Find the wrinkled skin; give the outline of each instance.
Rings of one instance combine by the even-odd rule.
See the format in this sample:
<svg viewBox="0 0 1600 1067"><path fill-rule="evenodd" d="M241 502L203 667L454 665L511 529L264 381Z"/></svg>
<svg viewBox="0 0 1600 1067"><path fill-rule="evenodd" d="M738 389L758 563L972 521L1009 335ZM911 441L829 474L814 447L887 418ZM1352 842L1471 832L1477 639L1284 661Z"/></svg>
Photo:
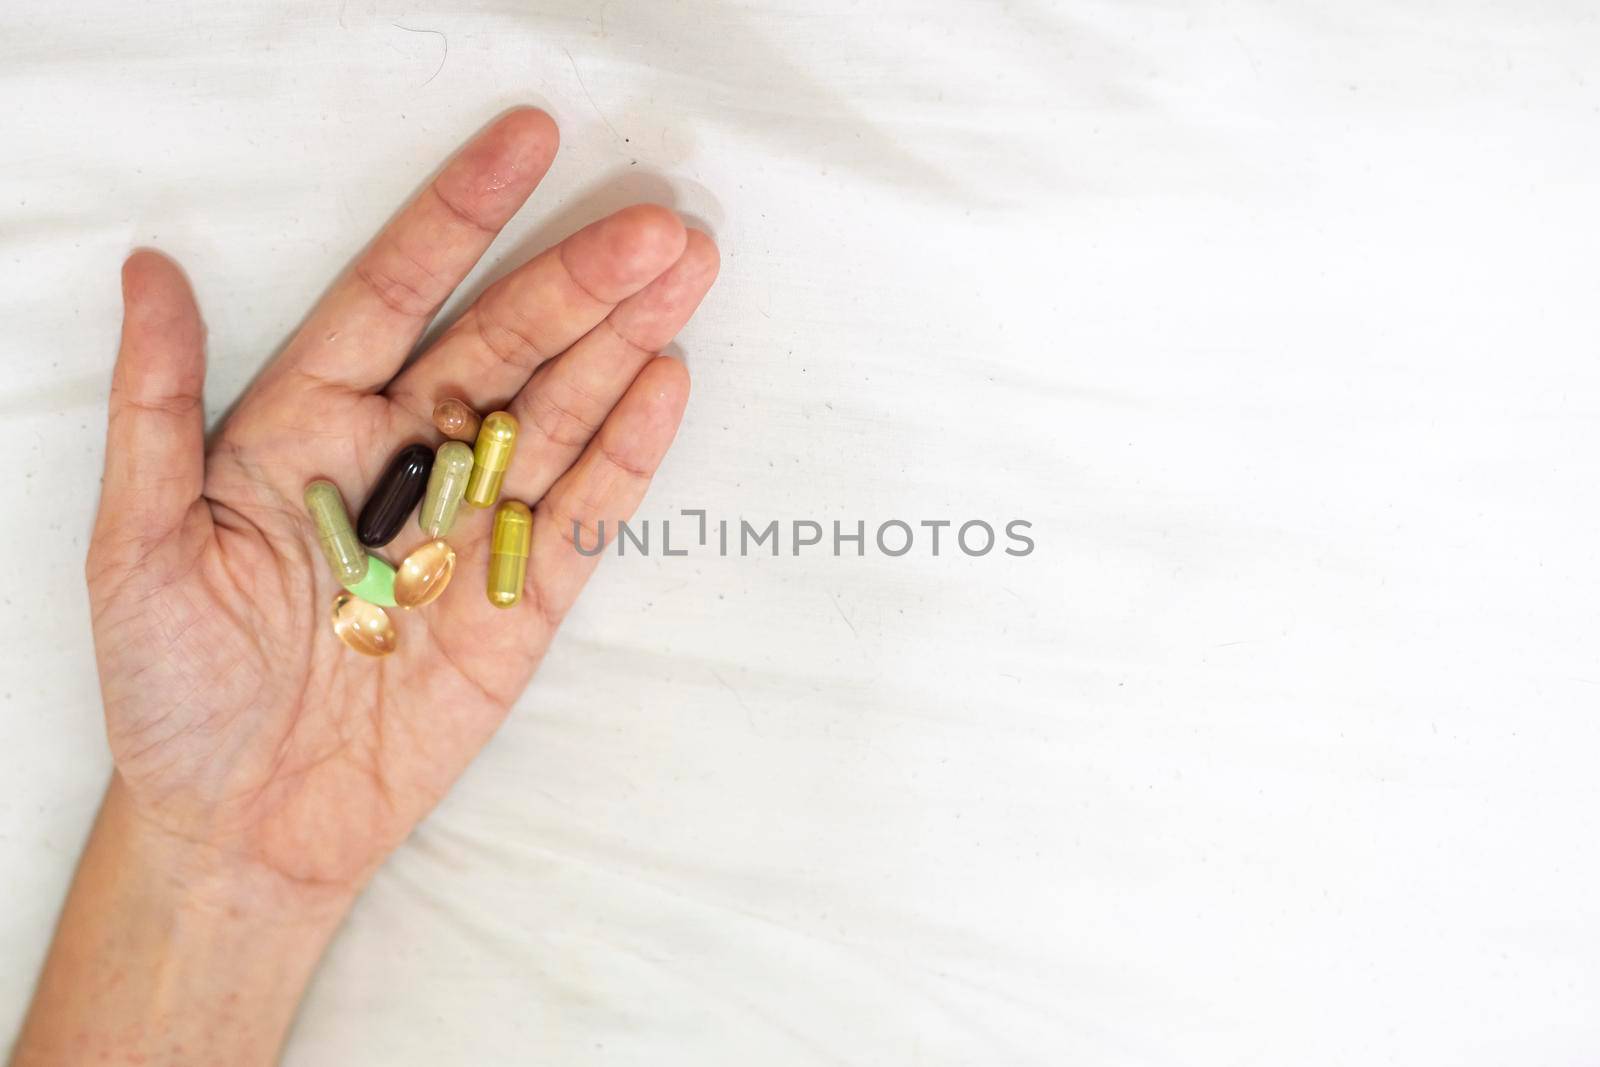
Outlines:
<svg viewBox="0 0 1600 1067"><path fill-rule="evenodd" d="M608 534L633 511L672 440L687 400L688 376L681 362L656 355L691 315L717 273L714 245L659 206L630 207L585 229L495 283L416 360L406 361L433 314L542 177L556 149L555 127L541 111L517 110L503 117L462 150L340 279L205 447L201 406L203 328L186 280L168 259L138 252L124 266L125 323L111 397L105 484L86 569L107 727L117 768L140 817L170 833L299 884L357 885L441 797L522 693L595 562L570 546L575 521L590 545L601 519ZM507 408L523 427L504 493L535 507L534 548L523 600L510 610L491 607L483 592L491 512L465 508L449 538L459 555L455 581L438 601L413 613L390 609L401 639L395 654L379 660L353 654L332 634L327 617L336 589L300 497L307 481L324 476L340 487L352 516L393 452L411 441L442 441L429 420L434 402L457 394L482 411ZM426 539L412 520L383 554L394 563Z"/></svg>

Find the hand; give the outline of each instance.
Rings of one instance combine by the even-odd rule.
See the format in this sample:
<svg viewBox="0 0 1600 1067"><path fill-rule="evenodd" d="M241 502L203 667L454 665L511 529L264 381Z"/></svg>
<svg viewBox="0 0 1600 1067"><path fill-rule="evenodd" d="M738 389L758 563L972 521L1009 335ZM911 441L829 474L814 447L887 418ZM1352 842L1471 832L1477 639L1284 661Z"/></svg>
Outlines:
<svg viewBox="0 0 1600 1067"><path fill-rule="evenodd" d="M596 524L630 516L673 438L689 393L684 365L655 354L681 329L713 281L719 260L712 242L660 206L635 205L583 229L492 285L424 354L406 363L430 319L541 180L557 148L557 130L548 115L528 108L504 115L459 153L354 263L247 393L206 450L201 398L204 327L179 269L157 253L137 252L123 267L125 323L111 390L104 484L87 564L96 652L116 775L79 871L17 1058L59 1063L69 1044L85 1062L94 1053L250 1062L271 1057L316 956L362 882L445 792L518 698L597 561L570 546L575 521L592 545ZM393 611L401 643L380 661L347 650L328 625L335 587L301 498L306 483L322 476L338 485L353 515L394 452L411 441L438 442L430 412L444 395L516 415L522 430L502 495L534 504L533 545L523 601L509 610L491 606L484 591L491 512L464 507L449 540L458 553L456 578L441 598L418 612ZM411 522L387 553L394 562L426 538Z"/></svg>
<svg viewBox="0 0 1600 1067"><path fill-rule="evenodd" d="M202 325L184 278L162 257L139 252L124 267L126 322L112 389L104 489L87 568L107 728L118 771L137 809L156 825L297 881L357 884L441 797L520 695L596 562L570 546L574 520L588 532L631 514L673 438L689 392L683 363L654 355L682 328L715 277L714 244L656 205L630 207L580 231L492 286L416 362L403 366L426 324L539 182L556 152L557 130L544 112L521 109L502 118L464 149L373 243L239 404L206 454L201 407ZM502 494L535 505L534 540L524 600L508 611L490 605L483 588L492 511L464 507L449 540L458 552L457 578L437 602L416 612L391 611L402 637L397 652L380 662L351 653L328 628L334 586L301 499L306 483L324 476L340 487L352 516L392 455L410 441L439 442L430 412L448 394L484 411L509 409L522 428ZM394 563L426 537L410 522L387 554Z"/></svg>

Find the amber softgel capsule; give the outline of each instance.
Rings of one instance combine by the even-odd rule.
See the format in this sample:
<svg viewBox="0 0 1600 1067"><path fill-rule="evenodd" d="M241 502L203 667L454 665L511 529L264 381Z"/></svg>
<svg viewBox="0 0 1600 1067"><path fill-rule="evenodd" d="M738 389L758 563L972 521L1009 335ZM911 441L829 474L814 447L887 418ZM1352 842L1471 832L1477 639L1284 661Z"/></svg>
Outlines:
<svg viewBox="0 0 1600 1067"><path fill-rule="evenodd" d="M518 428L515 418L505 411L498 411L486 416L479 431L474 450L474 463L465 496L467 503L475 507L484 508L494 505L499 496L504 474L510 463L514 451Z"/></svg>
<svg viewBox="0 0 1600 1067"><path fill-rule="evenodd" d="M340 585L349 586L361 582L369 572L369 558L351 525L344 503L337 487L327 480L318 479L310 483L304 490L304 502L317 527L319 543L336 580Z"/></svg>
<svg viewBox="0 0 1600 1067"><path fill-rule="evenodd" d="M472 448L459 441L449 441L440 446L435 457L419 513L419 523L424 533L433 540L447 536L454 523L469 482L474 460Z"/></svg>
<svg viewBox="0 0 1600 1067"><path fill-rule="evenodd" d="M382 656L390 654L397 647L397 638L391 621L382 608L369 603L346 591L336 595L332 604L331 617L332 626L336 634L346 646L363 655Z"/></svg>
<svg viewBox="0 0 1600 1067"><path fill-rule="evenodd" d="M532 516L529 508L519 501L505 501L496 510L492 532L487 583L487 597L495 606L505 608L515 605L521 598L531 546Z"/></svg>
<svg viewBox="0 0 1600 1067"><path fill-rule="evenodd" d="M425 543L407 556L396 572L393 590L394 600L398 606L408 609L418 608L432 602L442 594L452 578L456 563L456 553L446 541L436 539Z"/></svg>
<svg viewBox="0 0 1600 1067"><path fill-rule="evenodd" d="M476 440L482 422L476 412L461 399L454 397L447 397L436 405L433 412L433 422L439 432L452 439L470 444Z"/></svg>

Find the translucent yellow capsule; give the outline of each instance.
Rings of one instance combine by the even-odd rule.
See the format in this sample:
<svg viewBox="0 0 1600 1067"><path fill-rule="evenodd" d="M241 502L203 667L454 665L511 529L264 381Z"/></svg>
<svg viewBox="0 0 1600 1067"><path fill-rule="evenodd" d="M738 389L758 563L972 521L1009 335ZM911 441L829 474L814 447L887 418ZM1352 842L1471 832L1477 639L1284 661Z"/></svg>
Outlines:
<svg viewBox="0 0 1600 1067"><path fill-rule="evenodd" d="M304 502L316 525L322 550L338 583L347 586L361 582L366 577L369 567L369 557L356 536L338 488L329 481L319 479L310 483L304 491Z"/></svg>
<svg viewBox="0 0 1600 1067"><path fill-rule="evenodd" d="M531 545L532 516L528 506L518 501L505 501L496 511L492 534L487 583L487 597L495 606L505 608L515 605L521 598Z"/></svg>
<svg viewBox="0 0 1600 1067"><path fill-rule="evenodd" d="M434 409L432 418L436 428L443 434L452 439L469 443L475 440L479 430L481 421L477 413L462 400L455 397L447 397L439 402Z"/></svg>
<svg viewBox="0 0 1600 1067"><path fill-rule="evenodd" d="M452 527L469 481L473 463L473 450L461 441L449 441L439 447L433 463L419 515L419 525L430 539L440 539L447 535Z"/></svg>
<svg viewBox="0 0 1600 1067"><path fill-rule="evenodd" d="M499 496L503 475L510 463L517 438L518 425L514 417L503 411L496 411L485 418L479 431L474 450L474 464L465 494L466 502L474 507L485 508L494 505Z"/></svg>

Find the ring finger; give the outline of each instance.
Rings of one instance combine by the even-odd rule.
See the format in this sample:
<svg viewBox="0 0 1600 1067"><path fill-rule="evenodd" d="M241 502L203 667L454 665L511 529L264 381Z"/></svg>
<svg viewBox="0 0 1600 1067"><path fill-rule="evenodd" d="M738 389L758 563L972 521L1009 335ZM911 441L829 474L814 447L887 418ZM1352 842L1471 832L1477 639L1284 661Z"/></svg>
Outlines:
<svg viewBox="0 0 1600 1067"><path fill-rule="evenodd" d="M714 282L720 262L716 246L706 234L691 229L683 253L673 265L642 290L617 305L608 316L560 356L540 366L509 406L520 427L516 453L506 476L504 492L514 498L536 502L577 459L640 372L682 329Z"/></svg>
<svg viewBox="0 0 1600 1067"><path fill-rule="evenodd" d="M489 287L425 354L398 375L387 391L391 400L423 420L429 420L435 403L447 396L458 396L478 410L491 411L511 401L541 363L556 356L606 317L617 304L646 286L679 258L685 246L685 229L675 213L657 205L641 204L624 209L577 232Z"/></svg>

